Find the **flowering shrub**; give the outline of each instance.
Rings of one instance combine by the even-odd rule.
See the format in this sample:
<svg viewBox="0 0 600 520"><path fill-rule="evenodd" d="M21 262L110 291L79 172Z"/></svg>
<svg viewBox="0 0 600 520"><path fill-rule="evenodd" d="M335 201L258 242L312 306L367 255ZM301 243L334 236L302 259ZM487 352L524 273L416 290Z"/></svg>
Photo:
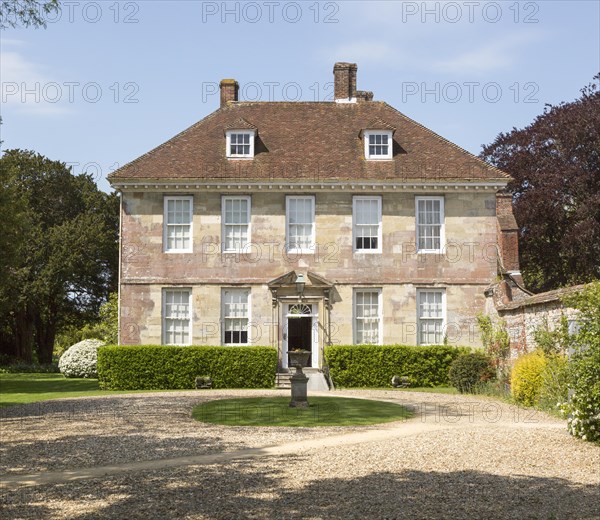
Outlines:
<svg viewBox="0 0 600 520"><path fill-rule="evenodd" d="M569 415L568 424L568 429L571 434L588 441L600 442L600 282L594 282L586 286L584 290L565 299L566 304L580 311L579 322L580 330L574 337L574 352L570 360L570 388L573 392L570 401L562 406L563 412Z"/></svg>
<svg viewBox="0 0 600 520"><path fill-rule="evenodd" d="M87 339L75 344L68 348L60 358L58 364L60 372L66 377L93 378L97 377L97 349L104 344L102 341L94 339Z"/></svg>

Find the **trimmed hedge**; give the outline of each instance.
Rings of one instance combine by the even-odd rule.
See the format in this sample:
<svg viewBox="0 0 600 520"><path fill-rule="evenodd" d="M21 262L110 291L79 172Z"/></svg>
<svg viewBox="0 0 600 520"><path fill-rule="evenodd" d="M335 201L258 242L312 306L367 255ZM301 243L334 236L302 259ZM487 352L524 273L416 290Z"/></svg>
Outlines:
<svg viewBox="0 0 600 520"><path fill-rule="evenodd" d="M140 346L107 346L98 348L98 378L100 388L108 390L141 390L194 389L196 376L209 376L212 380L214 388L269 388L274 386L277 364L277 350L272 347L252 346L248 347L176 346L144 345Z"/></svg>
<svg viewBox="0 0 600 520"><path fill-rule="evenodd" d="M361 345L339 346L325 347L325 356L333 383L339 387L389 387L393 376L408 376L411 387L431 387L449 384L448 374L450 365L459 355L469 352L468 348L442 345L426 346L386 345Z"/></svg>

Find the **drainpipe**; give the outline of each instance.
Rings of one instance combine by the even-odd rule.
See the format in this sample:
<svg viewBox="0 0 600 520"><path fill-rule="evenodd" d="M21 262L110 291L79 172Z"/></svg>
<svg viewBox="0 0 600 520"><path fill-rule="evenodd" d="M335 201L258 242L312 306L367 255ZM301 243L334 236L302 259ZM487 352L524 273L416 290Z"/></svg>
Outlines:
<svg viewBox="0 0 600 520"><path fill-rule="evenodd" d="M119 192L120 203L119 214L119 240L118 238L119 246L118 269L118 327L118 334L117 341L118 345L121 345L121 287L122 265L122 231L123 209L123 193Z"/></svg>

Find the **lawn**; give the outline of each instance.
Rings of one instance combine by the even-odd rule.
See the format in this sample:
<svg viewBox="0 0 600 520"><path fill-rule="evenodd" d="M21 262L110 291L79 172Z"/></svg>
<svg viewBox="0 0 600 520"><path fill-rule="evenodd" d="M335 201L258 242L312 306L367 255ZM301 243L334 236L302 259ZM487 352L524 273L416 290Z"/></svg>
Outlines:
<svg viewBox="0 0 600 520"><path fill-rule="evenodd" d="M112 391L100 390L96 379L83 379L65 378L62 374L54 373L0 373L0 407L37 402L51 399L103 395L109 395L129 393L147 392L149 391ZM399 391L409 391L451 393L458 393L454 388L442 387L435 388L419 388L395 389Z"/></svg>
<svg viewBox="0 0 600 520"><path fill-rule="evenodd" d="M359 399L335 397L309 397L310 408L289 408L290 397L244 398L213 400L195 407L192 415L196 420L215 424L245 426L265 426L302 427L368 425L402 420L410 417L411 413L403 406L387 402Z"/></svg>
<svg viewBox="0 0 600 520"><path fill-rule="evenodd" d="M96 379L67 379L62 374L52 373L9 373L0 375L0 406L23 404L51 399L109 394L114 393L100 390Z"/></svg>

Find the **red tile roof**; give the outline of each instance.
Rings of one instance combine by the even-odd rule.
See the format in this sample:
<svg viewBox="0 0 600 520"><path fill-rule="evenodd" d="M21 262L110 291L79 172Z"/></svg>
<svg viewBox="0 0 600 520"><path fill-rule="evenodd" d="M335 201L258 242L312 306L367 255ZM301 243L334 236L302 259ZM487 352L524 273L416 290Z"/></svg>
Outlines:
<svg viewBox="0 0 600 520"><path fill-rule="evenodd" d="M384 102L368 101L355 103L313 102L231 102L151 151L119 169L109 176L110 181L137 180L206 180L229 179L259 181L263 180L364 181L384 181L447 182L508 181L509 176L412 120ZM393 158L389 161L365 161L361 129L369 128L374 120L384 121L389 128L395 128ZM257 130L254 160L226 159L224 131L238 125L241 121Z"/></svg>

